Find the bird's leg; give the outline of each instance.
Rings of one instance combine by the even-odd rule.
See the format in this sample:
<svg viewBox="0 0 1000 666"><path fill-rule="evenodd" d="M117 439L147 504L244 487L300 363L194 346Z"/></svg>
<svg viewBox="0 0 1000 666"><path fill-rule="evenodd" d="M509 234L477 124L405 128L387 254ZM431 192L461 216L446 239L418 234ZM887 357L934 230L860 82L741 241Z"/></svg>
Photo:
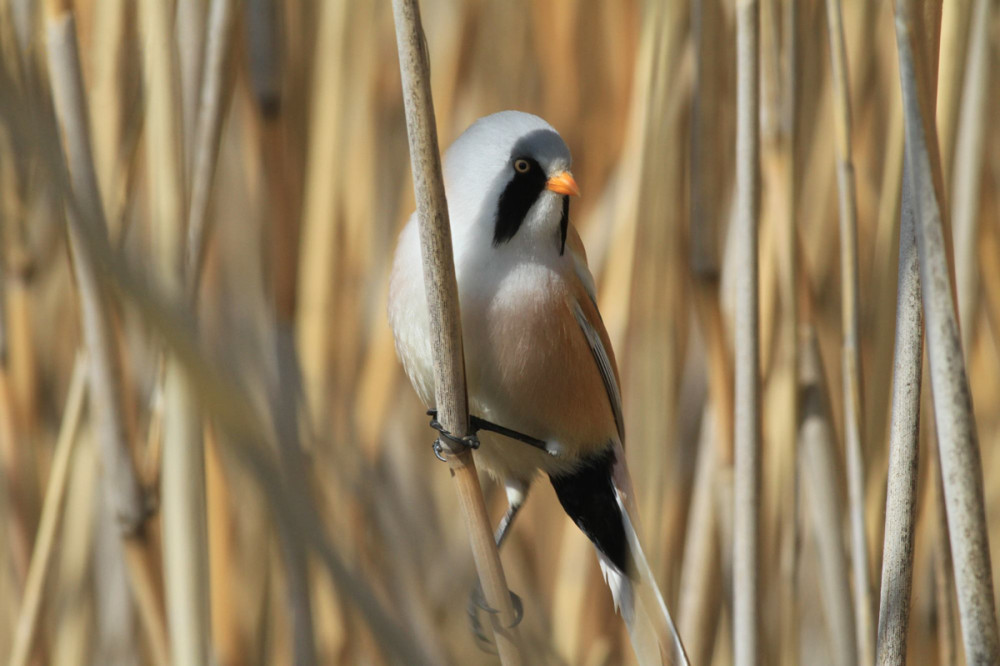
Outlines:
<svg viewBox="0 0 1000 666"><path fill-rule="evenodd" d="M520 481L509 481L505 484L508 501L508 508L506 512L499 522L495 535L495 541L498 549L501 547L509 531L515 517L525 502L528 488L528 484Z"/></svg>
<svg viewBox="0 0 1000 666"><path fill-rule="evenodd" d="M491 431L521 442L555 456L558 452L555 448L551 448L546 441L531 436L491 422L485 419L469 414L470 431L474 434L481 430ZM437 419L437 409L427 409L426 414L432 417L430 425L441 433L443 429ZM440 459L440 447L436 444L435 451ZM478 448L478 439L475 446L469 448Z"/></svg>
<svg viewBox="0 0 1000 666"><path fill-rule="evenodd" d="M515 517L525 502L529 486L528 482L508 480L505 484L508 501L508 508L498 525L495 535L495 540L498 550L509 533ZM479 618L479 612L484 611L490 614L494 614L498 612L486 603L480 582L478 580L470 594L467 610L469 617L470 627L481 649L492 652L493 646ZM523 617L523 602L517 594L510 592L512 605L514 610L514 620L512 626L518 625Z"/></svg>
<svg viewBox="0 0 1000 666"><path fill-rule="evenodd" d="M432 447L436 457L441 461L446 462L445 454L445 448L441 441L442 437L453 445L461 446L471 450L478 449L480 444L476 434L476 428L471 428L472 432L466 436L460 437L454 435L444 428L442 424L437 420L437 410L428 410L426 414L431 415L430 426L439 432L439 437L433 442Z"/></svg>

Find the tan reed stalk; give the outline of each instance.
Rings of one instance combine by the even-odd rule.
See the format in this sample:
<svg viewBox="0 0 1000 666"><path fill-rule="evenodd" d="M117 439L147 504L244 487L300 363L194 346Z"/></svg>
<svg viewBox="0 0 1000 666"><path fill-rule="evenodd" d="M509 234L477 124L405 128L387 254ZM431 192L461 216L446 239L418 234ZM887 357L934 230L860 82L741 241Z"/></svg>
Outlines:
<svg viewBox="0 0 1000 666"><path fill-rule="evenodd" d="M835 450L835 436L829 408L826 381L815 332L811 325L803 325L800 336L800 361L799 374L802 416L798 439L803 490L809 510L808 524L812 526L819 554L821 574L820 580L821 598L827 622L833 663L844 666L856 663L858 654L848 572L848 563L841 534L843 521L842 502L835 473L838 467Z"/></svg>
<svg viewBox="0 0 1000 666"><path fill-rule="evenodd" d="M721 541L718 537L719 525L714 511L716 506L716 475L719 453L715 423L719 420L715 413L717 409L712 403L706 403L702 416L695 475L685 538L681 572L681 584L678 600L678 630L685 640L685 647L691 664L710 664L715 641L722 590L720 552Z"/></svg>
<svg viewBox="0 0 1000 666"><path fill-rule="evenodd" d="M211 0L206 33L204 71L197 102L191 173L191 198L187 221L187 239L185 268L189 298L194 299L198 291L207 240L211 230L212 218L208 213L220 143L226 100L231 89L232 77L227 69L230 59L229 55L234 37L236 21L235 0Z"/></svg>
<svg viewBox="0 0 1000 666"><path fill-rule="evenodd" d="M728 525L715 514L722 477L716 473L719 468L731 469L733 457L733 378L732 357L719 297L721 276L718 226L726 206L717 196L720 164L717 156L722 152L724 139L717 131L723 107L724 88L719 82L730 50L717 48L723 35L723 4L713 0L704 0L692 4L691 29L694 43L695 65L691 106L689 248L692 303L698 326L705 341L709 397L703 415L681 564L678 625L692 664L707 663L715 645L719 610L722 600L722 550L730 541L719 536Z"/></svg>
<svg viewBox="0 0 1000 666"><path fill-rule="evenodd" d="M87 258L76 258L76 268L91 364L91 405L95 413L95 422L104 451L105 473L117 481L109 484L117 517L130 531L137 529L145 517L140 489L135 475L120 413L118 371L106 314L99 285L94 276L94 266L86 266ZM51 2L47 20L49 64L55 104L65 138L67 159L74 194L86 223L103 224L103 209L94 172L89 138L85 97L80 71L74 19L67 6ZM75 250L74 255L81 254L71 225L71 243Z"/></svg>
<svg viewBox="0 0 1000 666"><path fill-rule="evenodd" d="M34 545L12 647L8 662L9 666L25 666L28 662L37 627L43 600L43 594L53 554L57 531L61 522L71 461L77 439L77 432L84 404L87 363L86 356L80 352L75 362L57 440L37 534Z"/></svg>
<svg viewBox="0 0 1000 666"><path fill-rule="evenodd" d="M955 150L953 176L949 190L955 246L956 285L959 319L966 362L970 359L974 340L977 284L976 252L982 171L986 140L986 130L990 48L989 36L992 2L988 0L973 0L973 8Z"/></svg>
<svg viewBox="0 0 1000 666"><path fill-rule="evenodd" d="M121 529L133 592L140 598L158 598L155 569L144 530L147 515L145 503L127 441L122 413L117 358L100 280L105 276L89 249L97 243L109 251L106 225L93 162L74 17L68 4L59 0L47 3L47 54L56 112L65 142L72 196L67 205L68 228L81 304L84 334L90 362L90 410L101 452L106 502ZM165 621L157 603L139 606L146 611L142 617L156 664L165 664ZM59 166L49 164L51 176L59 174Z"/></svg>
<svg viewBox="0 0 1000 666"><path fill-rule="evenodd" d="M428 56L417 0L393 0L393 7L417 207L420 224L420 236L434 353L436 405L440 422L457 437L468 433L468 415L462 338L447 209L430 85ZM449 465L459 496L459 503L471 541L474 558L487 603L499 612L491 615L493 633L501 663L508 665L523 662L510 596L489 521L471 452L460 448L449 452Z"/></svg>
<svg viewBox="0 0 1000 666"><path fill-rule="evenodd" d="M859 333L859 300L857 244L857 206L851 141L852 137L849 76L840 0L826 0L827 17L832 73L839 201L841 271L843 410L851 534L851 549L857 645L857 663L863 666L873 663L875 650L873 613L867 543L864 519L864 445L862 439L863 404L862 373Z"/></svg>
<svg viewBox="0 0 1000 666"><path fill-rule="evenodd" d="M913 570L917 479L919 450L919 428L923 343L923 323L921 307L921 289L917 249L915 213L908 178L903 180L903 196L901 218L899 226L899 250L895 345L892 390L892 404L880 602L878 620L876 661L881 666L905 663Z"/></svg>
<svg viewBox="0 0 1000 666"><path fill-rule="evenodd" d="M177 360L168 356L164 376L164 401L161 488L164 572L172 658L176 664L198 666L209 663L210 626L204 456L200 416L186 376ZM146 148L148 181L150 185L150 230L153 237L159 281L169 296L180 298L184 296L183 251L185 199L182 125L179 114L177 73L170 27L172 23L168 4L153 0L139 4L146 103Z"/></svg>
<svg viewBox="0 0 1000 666"><path fill-rule="evenodd" d="M780 112L778 193L776 197L778 232L778 266L781 276L781 293L784 300L784 340L791 379L795 386L789 393L786 418L789 426L786 432L793 438L799 428L800 408L798 381L800 360L798 338L799 306L796 292L799 276L796 242L796 165L797 129L796 122L797 92L797 60L799 52L799 42L797 22L798 4L795 0L784 0L781 6L782 57L780 63ZM781 658L783 664L795 664L800 658L800 622L798 610L799 588L800 498L798 466L799 448L796 442L786 453L784 479L786 486L784 497L790 507L784 514L780 549L781 583Z"/></svg>
<svg viewBox="0 0 1000 666"><path fill-rule="evenodd" d="M302 496L303 487L289 488L280 482L273 472L279 465L268 452L277 445L267 439L268 429L241 381L217 367L216 362L200 349L187 315L172 299L168 300L150 287L146 278L123 263L112 251L107 242L90 229L80 226L81 252L87 252L91 262L102 269L97 275L107 288L112 288L126 300L168 347L190 378L189 384L201 404L211 405L213 417L237 445L230 444L225 453L251 475L263 493L278 525L302 535L317 555L344 596L354 602L379 640L379 646L400 660L416 664L432 664L417 646L417 642L391 618L366 582L348 568L336 551L331 547L312 507ZM148 584L153 577L139 578L133 570L132 584L141 610L145 599L151 599L156 587ZM127 548L126 560L142 551ZM161 633L164 651L166 643L165 634ZM138 573L148 573L147 567Z"/></svg>
<svg viewBox="0 0 1000 666"><path fill-rule="evenodd" d="M735 228L732 234L736 275L734 337L735 409L734 413L733 616L734 662L737 666L753 666L761 656L760 583L760 492L761 480L759 402L758 222L759 206L759 54L758 50L759 16L758 0L736 0L737 107Z"/></svg>
<svg viewBox="0 0 1000 666"><path fill-rule="evenodd" d="M206 0L177 0L175 4L173 27L173 42L176 46L181 115L181 136L184 143L183 153L186 158L185 169L186 173L191 173L200 101L200 92L203 88L202 77L204 72L206 41Z"/></svg>
<svg viewBox="0 0 1000 666"><path fill-rule="evenodd" d="M927 326L928 351L941 465L964 646L969 663L997 663L1000 659L1000 637L998 633L984 504L982 468L969 388L963 360L944 235L940 160L933 146L937 134L930 118L930 104L920 96L919 85L924 91L931 80L926 61L918 59L914 16L916 9L909 0L899 0L896 4L896 30L907 144L906 159L917 221L917 239L923 302Z"/></svg>
<svg viewBox="0 0 1000 666"><path fill-rule="evenodd" d="M126 51L128 22L126 0L110 0L94 4L93 19L94 48L91 58L94 73L88 95L93 122L93 138L96 168L109 224L109 237L118 238L121 207L125 200L124 191L128 184L126 153L124 148L125 124L125 111L128 107L126 73L134 68Z"/></svg>
<svg viewBox="0 0 1000 666"><path fill-rule="evenodd" d="M938 62L936 75L939 82L935 115L941 153L942 172L945 182L947 198L951 199L951 186L953 182L953 160L956 148L956 139L960 126L961 103L963 84L968 72L967 57L970 41L970 32L974 27L970 20L975 0L954 0L947 2L925 4L925 11L931 11L930 5L936 5L940 15L940 57L930 62ZM938 53L936 49L928 53Z"/></svg>
<svg viewBox="0 0 1000 666"><path fill-rule="evenodd" d="M330 381L330 323L336 282L338 253L336 237L339 220L337 205L339 176L343 162L341 157L344 107L338 102L345 93L346 65L345 41L351 26L347 20L349 3L343 0L322 3L319 9L316 64L312 89L310 138L303 195L296 327L297 345L301 359L304 389L310 423L320 432L324 431Z"/></svg>

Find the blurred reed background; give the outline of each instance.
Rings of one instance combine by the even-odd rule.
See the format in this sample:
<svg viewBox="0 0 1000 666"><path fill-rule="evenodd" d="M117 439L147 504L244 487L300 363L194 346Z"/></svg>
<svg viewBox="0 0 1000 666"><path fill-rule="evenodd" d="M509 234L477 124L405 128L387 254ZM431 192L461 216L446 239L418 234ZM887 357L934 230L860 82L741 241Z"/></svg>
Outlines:
<svg viewBox="0 0 1000 666"><path fill-rule="evenodd" d="M491 663L467 630L466 599L475 575L448 474L431 453L427 420L397 362L385 314L387 276L397 233L414 207L390 3L364 0L140 0L3 0L0 4L0 263L0 656L14 664L220 664ZM510 107L537 113L556 126L571 148L583 197L573 208L599 287L599 300L622 370L630 465L636 477L646 549L695 664L732 662L732 334L734 282L728 231L734 212L736 16L731 2L422 0L442 147L479 116ZM904 132L893 10L890 2L760 0L760 415L762 444L760 646L763 663L871 663L874 657L886 500ZM938 64L934 97L946 213L953 220L961 323L980 445L993 562L1000 539L1000 126L988 120L1000 104L1000 13L994 0L919 3L918 60ZM540 480L502 554L510 586L524 601L529 663L617 664L633 657L588 543L564 515L548 483ZM956 663L964 660L939 479L929 380L924 371L908 663ZM840 259L838 171L853 177L857 239L857 300ZM847 86L834 86L830 43L842 11ZM854 326L861 372L846 384L841 345ZM493 483L483 484L496 519L506 500Z"/></svg>

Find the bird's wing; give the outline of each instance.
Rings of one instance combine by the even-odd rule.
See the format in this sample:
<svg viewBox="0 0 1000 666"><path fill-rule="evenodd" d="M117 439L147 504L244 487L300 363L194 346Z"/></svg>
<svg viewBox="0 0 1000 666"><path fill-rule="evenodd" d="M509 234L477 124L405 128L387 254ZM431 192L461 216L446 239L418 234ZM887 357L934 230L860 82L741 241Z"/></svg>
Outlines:
<svg viewBox="0 0 1000 666"><path fill-rule="evenodd" d="M569 248L573 262L574 273L581 283L587 295L596 308L597 299L595 282L588 265L586 251L578 232L572 224L568 225L566 244Z"/></svg>
<svg viewBox="0 0 1000 666"><path fill-rule="evenodd" d="M571 225L566 239L574 264L575 281L576 287L571 308L577 322L584 334L601 376L613 414L620 442L624 443L624 423L618 371L610 341L597 307L594 281L587 265L586 255L580 237Z"/></svg>
<svg viewBox="0 0 1000 666"><path fill-rule="evenodd" d="M617 370L603 324L597 314L596 324L588 315L587 308L596 314L596 308L587 302L582 303L577 300L572 303L573 313L586 338L590 349L599 370L611 407L620 441L624 443L624 425Z"/></svg>

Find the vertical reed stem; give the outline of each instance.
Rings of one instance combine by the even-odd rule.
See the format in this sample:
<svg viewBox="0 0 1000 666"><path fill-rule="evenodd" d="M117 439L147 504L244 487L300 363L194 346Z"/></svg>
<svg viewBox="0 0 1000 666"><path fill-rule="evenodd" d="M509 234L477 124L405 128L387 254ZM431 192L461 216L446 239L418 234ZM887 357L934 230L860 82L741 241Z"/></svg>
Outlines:
<svg viewBox="0 0 1000 666"><path fill-rule="evenodd" d="M849 74L844 37L841 4L839 0L826 0L827 20L834 94L834 113L836 134L837 172L839 199L842 323L842 358L844 405L844 428L847 468L853 580L858 664L871 664L874 657L874 624L864 514L865 501L864 448L862 440L863 396L861 381L862 374L859 333L858 261L857 254L857 210L851 141L852 133Z"/></svg>
<svg viewBox="0 0 1000 666"><path fill-rule="evenodd" d="M47 5L47 53L55 109L65 143L73 205L66 206L68 229L79 293L84 334L90 362L90 410L99 443L105 478L105 501L120 526L133 593L139 599L149 599L151 603L139 605L155 663L161 665L166 663L165 622L161 612L155 570L145 533L147 510L127 441L122 408L116 351L101 283L102 274L89 245L94 242L109 253L107 228L94 165L74 17L67 3L56 0Z"/></svg>
<svg viewBox="0 0 1000 666"><path fill-rule="evenodd" d="M420 228L420 237L435 364L435 396L439 421L456 436L468 433L468 414L461 327L450 232L430 84L428 55L417 0L392 0L415 191ZM499 612L491 615L495 641L501 661L504 665L522 663L511 600L486 510L473 458L469 450L451 450L448 460L471 541L474 558L487 603Z"/></svg>
<svg viewBox="0 0 1000 666"><path fill-rule="evenodd" d="M801 399L802 420L798 434L799 459L804 491L810 512L810 524L815 535L821 572L820 588L829 631L833 662L839 666L848 666L856 662L858 651L849 588L848 565L842 537L843 511L836 472L835 437L830 414L826 381L815 333L811 326L804 326L800 336L799 390Z"/></svg>
<svg viewBox="0 0 1000 666"><path fill-rule="evenodd" d="M902 665L906 661L907 631L911 597L919 444L919 425L923 343L923 325L921 307L921 290L916 235L916 222L908 178L904 177L899 242L899 252L896 323L885 525L876 660L879 666Z"/></svg>
<svg viewBox="0 0 1000 666"><path fill-rule="evenodd" d="M759 408L759 340L757 231L759 204L759 73L758 61L759 7L757 0L736 0L737 83L736 190L736 214L733 235L736 274L735 315L734 499L733 576L734 589L733 612L734 662L737 666L751 666L757 663L760 656L761 625L759 615L759 513L761 476Z"/></svg>
<svg viewBox="0 0 1000 666"><path fill-rule="evenodd" d="M955 261L959 319L966 364L970 357L975 328L976 280L977 272L976 245L983 159L985 151L990 48L989 37L992 0L974 0L963 89L954 159L954 174L950 189L952 220L955 243Z"/></svg>
<svg viewBox="0 0 1000 666"><path fill-rule="evenodd" d="M209 663L210 626L204 456L200 415L185 373L177 359L167 357L164 379L165 406L163 428L162 475L163 544L165 583L172 656L175 664L198 666ZM147 172L150 184L150 218L160 282L166 293L178 300L184 295L184 225L186 206L184 182L184 142L178 100L177 66L171 40L169 3L147 0L139 6L143 41L143 66L146 101Z"/></svg>
<svg viewBox="0 0 1000 666"><path fill-rule="evenodd" d="M1000 663L1000 638L998 634L984 501L982 468L970 393L963 358L943 228L943 212L940 205L940 163L932 143L937 139L928 104L920 97L920 86L926 88L929 72L917 68L926 64L917 58L912 3L908 0L896 0L896 31L904 109L908 172L917 218L917 240L935 416L963 640L969 663Z"/></svg>

